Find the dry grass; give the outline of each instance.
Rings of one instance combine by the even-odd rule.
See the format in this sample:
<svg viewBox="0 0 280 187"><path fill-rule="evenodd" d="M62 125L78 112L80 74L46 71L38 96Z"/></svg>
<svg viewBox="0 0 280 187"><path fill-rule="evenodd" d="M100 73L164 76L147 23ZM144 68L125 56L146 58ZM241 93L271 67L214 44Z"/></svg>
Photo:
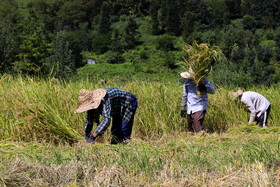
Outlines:
<svg viewBox="0 0 280 187"><path fill-rule="evenodd" d="M78 93L81 88L85 88L91 90L98 88L111 87L115 86L129 91L133 93L137 96L139 105L135 118L133 136L148 140L157 140L165 134L186 131L186 123L182 126L179 125L180 117L180 108L182 93L182 85L175 83L146 82L134 81L126 83L121 83L109 82L105 85L95 84L89 80L83 81L64 82L53 79L35 79L19 77L15 78L8 76L2 76L0 80L0 102L3 104L0 110L0 140L8 139L16 141L48 141L56 143L61 141L72 142L78 141L81 137L84 121L85 114L73 114L78 105ZM215 95L209 95L209 102L204 127L207 132L224 132L246 124L249 114L240 106L229 99L228 92L233 89L217 88ZM272 105L271 118L268 125L278 132L278 124L280 124L280 117L278 111L280 111L280 98L279 89L273 87L267 88L252 88L252 90L259 92L268 98ZM106 133L104 139L109 139L109 133Z"/></svg>
<svg viewBox="0 0 280 187"><path fill-rule="evenodd" d="M3 186L12 186L277 186L279 183L279 146L278 136L273 134L265 135L257 135L247 134L249 136L220 134L193 135L189 134L180 134L183 138L167 136L158 141L152 142L145 142L139 139L134 139L126 145L119 145L117 146L99 143L91 145L81 142L71 146L36 143L27 143L17 144L6 142L0 143L0 180ZM258 142L254 146L250 146L254 141Z"/></svg>
<svg viewBox="0 0 280 187"><path fill-rule="evenodd" d="M254 124L246 125L249 115L245 110L236 103L230 102L227 92L233 89L216 87L216 93L209 96L209 104L204 125L207 132L194 135L188 132L184 125L179 126L180 114L180 105L183 86L176 83L142 82L136 81L125 83L108 82L107 85L95 84L89 80L64 82L53 79L33 79L20 77L14 78L7 76L2 76L0 80L0 101L3 105L0 110L0 186L162 186L277 186L280 181L280 152L279 147L280 119L279 112L280 100L279 87L260 87L251 89L266 96L272 103L271 117L268 128L260 128ZM137 95L139 104L135 118L132 137L132 141L125 145L109 146L110 133L109 131L93 145L86 144L81 137L85 115L73 114L78 104L78 92L80 88L92 89L116 86L129 91Z"/></svg>

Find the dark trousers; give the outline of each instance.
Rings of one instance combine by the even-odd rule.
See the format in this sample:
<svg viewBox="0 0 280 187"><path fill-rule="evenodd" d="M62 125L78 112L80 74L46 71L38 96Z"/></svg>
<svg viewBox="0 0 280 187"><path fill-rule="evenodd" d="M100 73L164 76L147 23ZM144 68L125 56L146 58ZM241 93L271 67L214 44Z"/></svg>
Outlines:
<svg viewBox="0 0 280 187"><path fill-rule="evenodd" d="M192 132L196 132L196 133L201 131L203 128L203 122L206 112L206 110L202 111L199 111L194 113L188 114L187 114L188 130Z"/></svg>
<svg viewBox="0 0 280 187"><path fill-rule="evenodd" d="M123 121L121 117L114 116L113 118L111 130L112 137L111 142L111 144L116 144L124 142L126 140L130 139L133 125L134 117L137 107L137 102L136 98L132 97L131 101L132 107L132 111L133 113L129 122L128 123L124 121Z"/></svg>
<svg viewBox="0 0 280 187"><path fill-rule="evenodd" d="M258 122L256 123L262 127L265 127L267 125L267 121L270 111L270 107L271 109L270 105L267 110L262 114L261 115L258 119L257 117L255 121Z"/></svg>

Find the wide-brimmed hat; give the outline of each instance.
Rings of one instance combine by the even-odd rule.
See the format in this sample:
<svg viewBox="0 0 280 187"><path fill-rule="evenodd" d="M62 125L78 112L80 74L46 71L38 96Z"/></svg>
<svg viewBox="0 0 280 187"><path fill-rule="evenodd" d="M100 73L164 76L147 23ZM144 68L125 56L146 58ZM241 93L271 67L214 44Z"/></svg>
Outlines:
<svg viewBox="0 0 280 187"><path fill-rule="evenodd" d="M234 92L229 92L229 94L232 98L234 100L238 97L242 95L243 93L243 92L239 87L238 91Z"/></svg>
<svg viewBox="0 0 280 187"><path fill-rule="evenodd" d="M76 113L81 113L89 110L98 108L102 99L103 99L106 94L106 90L104 89L99 89L92 91L87 90L85 89L81 89L79 92L79 102L80 104L78 108L75 112Z"/></svg>
<svg viewBox="0 0 280 187"><path fill-rule="evenodd" d="M189 71L185 72L183 72L179 75L181 75L181 77L186 78L192 78L194 75L194 73L192 69L190 68L189 67Z"/></svg>

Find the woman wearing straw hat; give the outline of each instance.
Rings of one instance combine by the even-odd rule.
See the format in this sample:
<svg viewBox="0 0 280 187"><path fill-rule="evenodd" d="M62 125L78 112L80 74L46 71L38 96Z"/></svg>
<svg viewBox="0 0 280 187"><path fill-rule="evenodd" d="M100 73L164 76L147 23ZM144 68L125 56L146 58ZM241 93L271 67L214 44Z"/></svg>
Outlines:
<svg viewBox="0 0 280 187"><path fill-rule="evenodd" d="M181 117L182 119L186 117L187 114L187 116L188 130L192 132L200 132L203 128L202 124L206 113L208 100L208 93L212 94L216 93L212 85L208 79L206 78L205 77L203 82L197 86L196 85L192 79L192 72L184 72L180 74L183 78L187 78L184 84L182 100L181 107ZM186 104L187 106L187 112L186 109Z"/></svg>
<svg viewBox="0 0 280 187"><path fill-rule="evenodd" d="M85 125L84 128L84 136L87 140L88 143L92 143L95 141L96 137L102 135L111 123L111 119L113 119L112 122L111 132L112 136L111 144L115 144L123 142L129 139L131 135L134 117L137 107L137 101L136 96L132 94L127 91L117 88L106 88L104 89L99 89L92 91L81 89L79 93L79 99L80 105L76 111L78 113L87 112ZM98 125L95 131L91 134L93 126L93 122L96 122ZM99 115L102 115L103 119L101 123L99 124Z"/></svg>
<svg viewBox="0 0 280 187"><path fill-rule="evenodd" d="M265 97L258 93L257 92L249 91L244 92L239 88L237 92L230 92L230 94L233 98L234 99L238 98L240 99L242 103L244 103L250 112L249 124L255 121L256 121L256 123L262 127L265 127L267 123L267 121L270 111L270 103Z"/></svg>

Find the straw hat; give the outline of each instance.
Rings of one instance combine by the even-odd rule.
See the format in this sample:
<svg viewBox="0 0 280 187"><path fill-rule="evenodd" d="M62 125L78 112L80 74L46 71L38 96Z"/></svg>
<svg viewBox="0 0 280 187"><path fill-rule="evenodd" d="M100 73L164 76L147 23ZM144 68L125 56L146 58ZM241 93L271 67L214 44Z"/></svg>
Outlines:
<svg viewBox="0 0 280 187"><path fill-rule="evenodd" d="M106 90L104 89L99 89L92 91L87 90L83 89L82 88L79 92L79 99L80 105L76 111L74 112L77 113L81 113L89 110L98 108L102 99L103 99L106 94Z"/></svg>
<svg viewBox="0 0 280 187"><path fill-rule="evenodd" d="M242 95L243 93L243 92L239 87L238 91L234 92L229 92L229 94L232 98L234 100L238 97Z"/></svg>
<svg viewBox="0 0 280 187"><path fill-rule="evenodd" d="M189 72L183 72L179 75L181 75L181 77L186 78L190 78L191 76Z"/></svg>
<svg viewBox="0 0 280 187"><path fill-rule="evenodd" d="M188 69L190 70L186 72L182 72L181 75L180 73L181 77L186 78L190 78L194 76L194 73L192 69L190 68Z"/></svg>

